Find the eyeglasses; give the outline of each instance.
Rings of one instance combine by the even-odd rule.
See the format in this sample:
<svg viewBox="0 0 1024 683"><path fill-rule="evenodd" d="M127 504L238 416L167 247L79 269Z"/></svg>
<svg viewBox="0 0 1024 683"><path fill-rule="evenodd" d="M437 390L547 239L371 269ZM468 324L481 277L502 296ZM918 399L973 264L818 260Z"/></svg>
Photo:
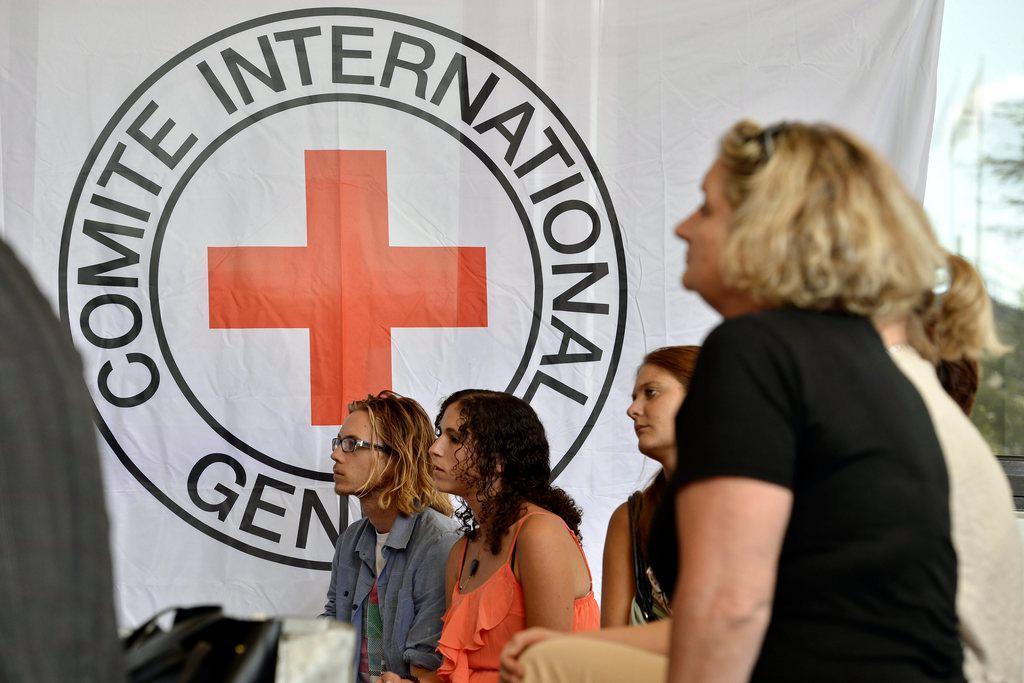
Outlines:
<svg viewBox="0 0 1024 683"><path fill-rule="evenodd" d="M331 454L339 448L346 453L353 453L359 448L374 448L386 452L391 452L390 448L382 444L374 444L370 442L362 440L352 436L334 437L331 442Z"/></svg>

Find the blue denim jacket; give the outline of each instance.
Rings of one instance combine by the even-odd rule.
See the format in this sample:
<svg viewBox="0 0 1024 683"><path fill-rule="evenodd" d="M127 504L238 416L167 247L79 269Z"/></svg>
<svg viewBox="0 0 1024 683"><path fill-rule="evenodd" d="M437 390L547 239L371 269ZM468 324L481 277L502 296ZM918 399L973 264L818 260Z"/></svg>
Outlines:
<svg viewBox="0 0 1024 683"><path fill-rule="evenodd" d="M430 509L411 516L398 515L393 525L383 550L386 562L382 583L378 588L383 629L384 669L408 677L412 665L435 671L442 660L436 649L442 626L441 619L445 610L445 568L449 550L459 536L456 521ZM354 680L358 680L358 669L362 638L363 611L375 578L376 531L365 518L350 525L338 538L326 603L322 615L351 623L355 627L357 640Z"/></svg>

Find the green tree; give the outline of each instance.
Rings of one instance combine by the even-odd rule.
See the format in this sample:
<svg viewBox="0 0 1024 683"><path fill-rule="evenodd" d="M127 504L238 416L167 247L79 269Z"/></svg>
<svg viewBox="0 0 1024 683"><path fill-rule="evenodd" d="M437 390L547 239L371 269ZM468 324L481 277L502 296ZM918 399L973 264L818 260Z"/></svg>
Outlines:
<svg viewBox="0 0 1024 683"><path fill-rule="evenodd" d="M995 319L1001 340L1012 347L1012 351L1000 357L983 359L979 393L972 419L998 455L1024 455L1024 309L1024 288L1015 302L994 302ZM1024 236L1024 100L997 105L995 116L1009 123L1015 132L1015 141L1007 146L1006 155L985 157L984 163L1006 194L1002 199L1007 205L1015 208L1015 219L1010 225L986 226L988 230L1001 233L1015 243ZM1017 266L1024 267L1024 261Z"/></svg>
<svg viewBox="0 0 1024 683"><path fill-rule="evenodd" d="M1010 352L997 358L985 358L982 362L980 387L972 419L997 455L1024 455L1024 311L1018 308L994 302L994 311L1000 338L1013 347Z"/></svg>
<svg viewBox="0 0 1024 683"><path fill-rule="evenodd" d="M1000 182L1001 186L1010 191L1002 198L1006 203L1018 210L1018 224L1007 226L989 226L990 229L1015 237L1024 237L1024 221L1019 220L1024 216L1024 100L1009 102L1004 102L997 105L995 111L995 117L1010 124L1017 134L1017 138L1014 144L1009 145L1008 156L985 156L984 164Z"/></svg>

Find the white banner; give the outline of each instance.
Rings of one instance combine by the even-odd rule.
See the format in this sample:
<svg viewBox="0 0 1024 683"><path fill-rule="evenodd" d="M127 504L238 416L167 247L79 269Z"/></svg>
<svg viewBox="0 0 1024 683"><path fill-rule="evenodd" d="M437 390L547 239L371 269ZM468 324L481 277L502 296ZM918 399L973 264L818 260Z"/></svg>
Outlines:
<svg viewBox="0 0 1024 683"><path fill-rule="evenodd" d="M557 480L584 507L584 543L598 582L604 531L610 511L656 471L637 451L626 413L635 367L646 350L670 343L699 343L716 316L679 285L684 248L670 230L694 206L718 137L737 118L829 120L851 129L881 149L913 190L922 193L933 107L941 2L585 2L518 3L401 0L331 8L265 0L242 3L45 1L0 3L2 234L28 263L80 350L101 433L121 621L132 624L167 604L217 602L236 612L316 614L324 602L333 538L347 517L330 485L329 445L350 399L388 387L417 399L432 413L446 394L468 386L508 390L530 400L547 426Z"/></svg>

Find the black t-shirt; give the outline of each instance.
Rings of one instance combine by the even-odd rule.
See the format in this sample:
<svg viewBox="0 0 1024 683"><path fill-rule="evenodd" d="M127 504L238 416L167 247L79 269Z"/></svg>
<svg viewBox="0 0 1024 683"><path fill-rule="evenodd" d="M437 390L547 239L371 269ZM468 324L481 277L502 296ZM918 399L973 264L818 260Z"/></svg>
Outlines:
<svg viewBox="0 0 1024 683"><path fill-rule="evenodd" d="M951 543L948 481L943 457L922 398L894 365L869 320L856 316L785 309L736 318L722 323L706 340L677 423L679 456L676 473L653 521L649 543L651 566L665 591L674 589L678 559L674 508L675 492L690 482L716 476L752 477L792 489L792 510L781 553L771 617L752 681L962 681L962 654L955 613L956 557Z"/></svg>

